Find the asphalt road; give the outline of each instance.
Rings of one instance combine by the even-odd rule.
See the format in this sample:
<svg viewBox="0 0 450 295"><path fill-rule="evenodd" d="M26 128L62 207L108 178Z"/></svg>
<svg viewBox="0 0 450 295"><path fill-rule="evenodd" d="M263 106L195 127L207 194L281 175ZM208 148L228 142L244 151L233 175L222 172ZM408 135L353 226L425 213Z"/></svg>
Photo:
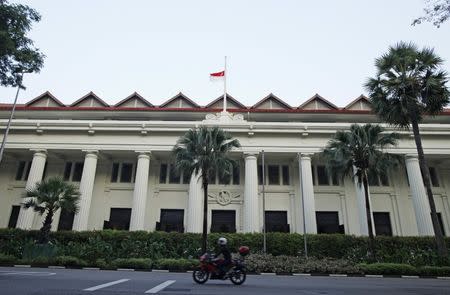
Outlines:
<svg viewBox="0 0 450 295"><path fill-rule="evenodd" d="M235 286L229 281L209 281L203 285L194 284L190 273L169 273L89 270L26 268L14 268L0 267L0 295L19 294L47 295L60 294L86 294L104 295L127 294L166 294L231 294L235 295L244 294L346 294L397 294L450 294L450 280L438 279L391 278L335 277L272 276L268 275L249 275L243 286Z"/></svg>

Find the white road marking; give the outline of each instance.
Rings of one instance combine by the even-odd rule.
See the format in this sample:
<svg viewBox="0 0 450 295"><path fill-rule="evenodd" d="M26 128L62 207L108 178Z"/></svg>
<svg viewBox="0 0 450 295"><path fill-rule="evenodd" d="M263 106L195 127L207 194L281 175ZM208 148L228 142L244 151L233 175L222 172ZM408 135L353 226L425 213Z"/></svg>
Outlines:
<svg viewBox="0 0 450 295"><path fill-rule="evenodd" d="M51 276L56 274L57 273L45 272L35 272L17 271L0 271L0 276L12 275L16 275L33 276Z"/></svg>
<svg viewBox="0 0 450 295"><path fill-rule="evenodd" d="M84 291L93 291L107 287L118 284L128 281L130 280L128 279L122 279L118 280L103 284L99 285L84 289Z"/></svg>
<svg viewBox="0 0 450 295"><path fill-rule="evenodd" d="M157 293L170 285L176 282L175 280L169 280L167 281L162 283L149 290L148 289L145 293L153 294Z"/></svg>

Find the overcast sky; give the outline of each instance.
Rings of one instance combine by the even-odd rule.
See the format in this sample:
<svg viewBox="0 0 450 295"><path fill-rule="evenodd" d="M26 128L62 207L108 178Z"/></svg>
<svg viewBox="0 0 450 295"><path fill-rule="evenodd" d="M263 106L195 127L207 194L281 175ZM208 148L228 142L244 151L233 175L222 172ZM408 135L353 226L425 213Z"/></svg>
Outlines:
<svg viewBox="0 0 450 295"><path fill-rule="evenodd" d="M24 80L27 90L20 93L19 102L23 103L48 90L64 103L71 103L91 90L108 103L114 104L136 91L153 104L160 104L181 91L203 106L223 93L222 84L209 82L209 73L223 70L224 56L229 56L228 71L228 93L246 105L252 105L271 92L295 108L317 92L341 108L365 91L362 85L368 77L374 74L374 59L386 51L388 46L402 40L415 42L420 46L434 47L437 53L445 59L445 69L450 72L450 21L438 29L427 23L414 27L410 25L414 18L422 15L424 0L388 0L366 1L357 0L323 1L249 0L205 1L185 0L146 1L80 0L74 1L30 0L13 1L30 5L41 13L42 21L34 26L30 36L47 57L41 73L26 75ZM0 102L12 102L16 89L0 87Z"/></svg>

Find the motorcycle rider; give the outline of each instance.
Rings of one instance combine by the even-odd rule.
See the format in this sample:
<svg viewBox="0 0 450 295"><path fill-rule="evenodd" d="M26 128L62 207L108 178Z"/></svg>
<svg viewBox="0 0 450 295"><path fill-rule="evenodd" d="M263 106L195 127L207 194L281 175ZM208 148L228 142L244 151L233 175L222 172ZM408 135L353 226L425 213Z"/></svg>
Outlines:
<svg viewBox="0 0 450 295"><path fill-rule="evenodd" d="M228 269L229 265L231 265L231 254L227 246L227 239L223 237L222 237L218 239L219 251L216 256L214 260L219 270L220 271L219 276L224 276Z"/></svg>

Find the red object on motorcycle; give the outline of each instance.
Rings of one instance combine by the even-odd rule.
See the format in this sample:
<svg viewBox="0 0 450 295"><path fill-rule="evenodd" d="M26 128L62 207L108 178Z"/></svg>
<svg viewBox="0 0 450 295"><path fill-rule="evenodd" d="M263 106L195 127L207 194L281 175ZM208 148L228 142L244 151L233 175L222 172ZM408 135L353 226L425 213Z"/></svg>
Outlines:
<svg viewBox="0 0 450 295"><path fill-rule="evenodd" d="M239 249L239 251L240 255L244 256L248 255L250 250L249 251L249 247L245 246L241 246Z"/></svg>

